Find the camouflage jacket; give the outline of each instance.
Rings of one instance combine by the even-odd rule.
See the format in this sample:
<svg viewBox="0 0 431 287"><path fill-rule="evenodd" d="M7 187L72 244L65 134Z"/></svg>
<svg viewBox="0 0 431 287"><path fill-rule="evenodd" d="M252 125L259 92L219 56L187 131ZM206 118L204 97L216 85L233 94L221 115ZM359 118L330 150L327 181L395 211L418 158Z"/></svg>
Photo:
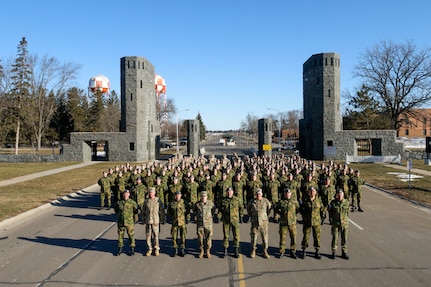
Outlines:
<svg viewBox="0 0 431 287"><path fill-rule="evenodd" d="M139 206L142 206L145 200L147 192L147 189L145 185L141 183L141 184L132 186L131 195L134 201L136 201Z"/></svg>
<svg viewBox="0 0 431 287"><path fill-rule="evenodd" d="M352 193L356 193L361 191L361 186L365 184L365 181L359 176L358 176L355 175L350 178L348 183L351 191Z"/></svg>
<svg viewBox="0 0 431 287"><path fill-rule="evenodd" d="M193 206L193 211L195 212L196 216L196 222L198 227L201 227L212 228L213 216L215 212L215 206L213 202L209 200L208 200L204 203L201 201L196 202Z"/></svg>
<svg viewBox="0 0 431 287"><path fill-rule="evenodd" d="M277 202L274 206L274 211L278 214L280 215L280 225L292 225L296 224L297 220L297 216L296 215L299 210L299 204L297 200L291 197L290 199L283 199Z"/></svg>
<svg viewBox="0 0 431 287"><path fill-rule="evenodd" d="M186 195L186 200L190 202L192 204L196 203L198 200L198 192L199 184L196 182L187 182L184 188L184 192Z"/></svg>
<svg viewBox="0 0 431 287"><path fill-rule="evenodd" d="M281 185L279 181L275 179L267 182L266 189L266 197L273 203L277 202L279 199L279 190Z"/></svg>
<svg viewBox="0 0 431 287"><path fill-rule="evenodd" d="M300 208L300 213L302 214L303 218L303 225L308 226L313 226L320 225L321 223L321 218L320 214L323 208L323 204L321 202L320 198L316 196L315 200L311 200L308 196L305 200L301 205Z"/></svg>
<svg viewBox="0 0 431 287"><path fill-rule="evenodd" d="M328 210L329 210L329 217L331 224L337 226L345 228L348 227L349 222L348 219L350 209L349 202L346 198L341 201L337 199L333 199L330 203Z"/></svg>
<svg viewBox="0 0 431 287"><path fill-rule="evenodd" d="M247 210L249 217L250 215L252 225L255 226L261 226L268 223L268 216L270 212L272 205L270 201L265 198L263 198L260 200L253 199L248 202L247 206Z"/></svg>
<svg viewBox="0 0 431 287"><path fill-rule="evenodd" d="M239 223L239 218L242 211L243 206L239 198L235 196L232 196L232 198L230 198L226 196L221 201L220 209L222 216L222 221L225 223Z"/></svg>
<svg viewBox="0 0 431 287"><path fill-rule="evenodd" d="M101 188L100 192L102 193L105 192L110 192L111 188L111 179L108 177L102 177L98 180L98 184Z"/></svg>
<svg viewBox="0 0 431 287"><path fill-rule="evenodd" d="M318 193L324 206L328 206L332 199L333 200L335 198L336 190L335 191L335 186L331 185L325 186L327 185L323 185L319 188Z"/></svg>
<svg viewBox="0 0 431 287"><path fill-rule="evenodd" d="M179 201L175 200L175 199L169 203L168 210L168 214L171 216L172 220L172 225L175 226L182 226L186 225L189 219L190 208L188 203L181 198Z"/></svg>
<svg viewBox="0 0 431 287"><path fill-rule="evenodd" d="M234 195L238 197L238 198L241 202L241 204L243 204L245 196L244 192L245 182L242 180L236 181L238 180L234 180L232 183L232 187L234 191Z"/></svg>
<svg viewBox="0 0 431 287"><path fill-rule="evenodd" d="M118 226L129 226L134 224L134 216L137 212L138 205L135 201L129 198L128 200L123 200L117 201L115 205L114 206L114 210L117 215L118 213Z"/></svg>
<svg viewBox="0 0 431 287"><path fill-rule="evenodd" d="M164 222L165 218L165 212L163 204L159 198L157 197L156 197L152 199L148 198L147 198L144 203L143 210L143 215L144 223L147 224L159 224L160 222Z"/></svg>

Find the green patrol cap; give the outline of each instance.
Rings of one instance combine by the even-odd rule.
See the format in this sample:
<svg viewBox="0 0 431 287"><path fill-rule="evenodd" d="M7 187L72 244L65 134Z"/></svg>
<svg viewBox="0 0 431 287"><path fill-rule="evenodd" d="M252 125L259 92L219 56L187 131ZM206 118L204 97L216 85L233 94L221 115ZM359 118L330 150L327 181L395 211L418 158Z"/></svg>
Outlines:
<svg viewBox="0 0 431 287"><path fill-rule="evenodd" d="M149 192L151 192L155 193L156 191L157 190L153 187L150 187L149 190Z"/></svg>
<svg viewBox="0 0 431 287"><path fill-rule="evenodd" d="M203 197L207 196L207 192L206 191L202 191L201 193L201 197Z"/></svg>

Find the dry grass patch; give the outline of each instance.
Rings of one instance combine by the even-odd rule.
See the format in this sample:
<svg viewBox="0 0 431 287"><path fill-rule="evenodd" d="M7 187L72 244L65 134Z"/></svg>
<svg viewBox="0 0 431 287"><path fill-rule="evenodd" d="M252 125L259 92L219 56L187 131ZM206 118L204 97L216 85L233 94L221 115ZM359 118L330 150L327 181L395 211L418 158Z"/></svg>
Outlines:
<svg viewBox="0 0 431 287"><path fill-rule="evenodd" d="M102 171L121 163L106 162L102 162L97 164L52 175L8 186L0 187L0 221L31 209L76 191L95 184L102 174ZM4 171L5 167L0 167L0 174ZM49 163L41 163L44 165ZM12 167L9 165L9 169Z"/></svg>
<svg viewBox="0 0 431 287"><path fill-rule="evenodd" d="M74 162L48 162L46 163L0 163L0 180L5 180L34 173L40 172L44 171L63 167L73 165L78 163Z"/></svg>

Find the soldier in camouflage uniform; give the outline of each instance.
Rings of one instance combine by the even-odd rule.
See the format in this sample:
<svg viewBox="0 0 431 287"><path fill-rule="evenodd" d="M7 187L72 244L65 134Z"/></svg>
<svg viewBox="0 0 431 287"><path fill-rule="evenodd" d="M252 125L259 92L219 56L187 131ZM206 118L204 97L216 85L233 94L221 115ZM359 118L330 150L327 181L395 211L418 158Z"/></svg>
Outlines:
<svg viewBox="0 0 431 287"><path fill-rule="evenodd" d="M136 178L136 182L132 188L131 192L132 196L132 198L138 205L138 211L135 215L134 217L135 223L137 223L139 218L139 213L141 213L141 219L142 225L144 221L143 218L143 205L147 194L147 190L146 186L142 183L142 181L141 177L137 177L139 178Z"/></svg>
<svg viewBox="0 0 431 287"><path fill-rule="evenodd" d="M111 209L111 181L109 177L108 176L108 172L104 171L102 177L98 180L98 184L100 187L100 208L98 209L103 209L105 206L105 200L106 202L107 209Z"/></svg>
<svg viewBox="0 0 431 287"><path fill-rule="evenodd" d="M119 171L117 177L116 177L114 182L115 186L115 190L114 195L115 201L118 201L122 199L122 193L126 188L126 181L124 177L123 176L123 172L121 171Z"/></svg>
<svg viewBox="0 0 431 287"><path fill-rule="evenodd" d="M355 198L357 201L357 207L359 212L363 212L363 210L361 207L362 189L362 185L366 184L365 183L365 182L360 175L360 171L359 170L355 170L353 175L349 180L349 186L351 193L351 211L354 211L356 208Z"/></svg>
<svg viewBox="0 0 431 287"><path fill-rule="evenodd" d="M349 259L349 256L347 254L347 247L348 227L349 223L348 219L349 211L349 201L344 198L344 194L342 190L339 190L334 200L332 200L329 206L330 221L332 226L331 230L332 236L332 241L331 245L332 249L332 253L331 258L335 260L335 254L337 249L337 245L338 235L340 231L341 236L342 258Z"/></svg>
<svg viewBox="0 0 431 287"><path fill-rule="evenodd" d="M183 199L186 199L190 205L190 206L192 210L193 205L198 201L198 193L199 185L195 180L195 179L194 175L191 175L189 179L186 183L184 189L186 195L187 193L187 197ZM195 216L194 212L192 213L191 214L191 218L192 222L195 222Z"/></svg>
<svg viewBox="0 0 431 287"><path fill-rule="evenodd" d="M243 221L243 212L245 194L244 196L245 181L241 178L241 174L239 171L235 176L232 182L232 186L234 191L234 195L237 196L240 202L241 208L239 215L239 222L242 223Z"/></svg>
<svg viewBox="0 0 431 287"><path fill-rule="evenodd" d="M276 204L279 200L279 192L281 184L280 183L275 177L275 173L271 172L268 180L266 184L268 200L270 200L272 205ZM273 219L275 223L279 223L279 214L277 214L274 210Z"/></svg>
<svg viewBox="0 0 431 287"><path fill-rule="evenodd" d="M348 201L350 197L349 183L349 179L350 179L349 175L347 175L346 168L345 170L344 168L340 170L340 173L337 178L337 182L336 189L337 191L341 189L344 191L344 199L345 197Z"/></svg>
<svg viewBox="0 0 431 287"><path fill-rule="evenodd" d="M238 197L234 196L234 191L232 187L227 187L227 194L222 200L220 206L220 210L222 215L223 229L223 240L224 252L223 256L226 257L229 244L229 235L231 229L232 231L233 237L234 257L237 258L239 257L239 251L240 233L239 222L240 214L242 214L242 205Z"/></svg>
<svg viewBox="0 0 431 287"><path fill-rule="evenodd" d="M204 248L206 252L207 259L211 257L210 251L212 246L213 224L213 216L216 208L214 204L211 200L208 200L208 196L206 191L202 191L200 197L200 201L196 202L193 206L193 210L196 215L197 231L198 239L199 243L200 253L198 257L201 258L204 256Z"/></svg>
<svg viewBox="0 0 431 287"><path fill-rule="evenodd" d="M263 255L264 258L270 258L270 257L267 251L268 245L268 216L270 212L272 206L269 200L263 197L262 189L258 188L255 193L255 199L250 200L247 205L247 210L248 214L251 219L251 250L250 257L255 258L257 241L258 234L260 234L262 239Z"/></svg>
<svg viewBox="0 0 431 287"><path fill-rule="evenodd" d="M280 215L279 231L280 239L280 245L279 243L280 251L280 258L284 255L286 247L286 239L287 233L289 230L290 240L290 256L295 259L297 258L296 253L296 241L297 229L296 227L297 219L296 215L299 210L299 204L297 200L293 198L292 193L289 189L285 189L284 192L283 198L275 204L274 209L275 212Z"/></svg>
<svg viewBox="0 0 431 287"><path fill-rule="evenodd" d="M187 230L187 223L189 219L190 215L190 207L188 203L182 199L182 194L180 190L175 192L174 200L169 203L168 209L168 213L171 217L172 220L171 233L173 243L173 247L175 250L174 256L179 254L182 258L186 255L185 250L185 246ZM178 246L177 240L178 232L180 235L180 243ZM177 250L179 246L179 251Z"/></svg>
<svg viewBox="0 0 431 287"><path fill-rule="evenodd" d="M148 189L148 198L145 200L143 208L144 222L146 225L146 237L147 245L148 249L145 256L150 256L152 253L154 247L155 250L154 255L159 257L159 249L160 251L159 242L159 233L160 223L164 223L165 219L165 212L164 207L160 199L156 195L156 191L154 187Z"/></svg>
<svg viewBox="0 0 431 287"><path fill-rule="evenodd" d="M319 188L318 193L323 205L321 216L321 224L323 224L326 218L326 216L328 208L329 203L335 198L335 186L332 185L330 177L325 177L322 183Z"/></svg>
<svg viewBox="0 0 431 287"><path fill-rule="evenodd" d="M121 254L123 250L124 244L124 233L127 232L129 238L131 251L131 255L133 256L135 252L134 222L134 215L137 211L138 206L136 202L130 198L130 194L129 190L124 190L122 194L124 199L117 201L114 207L115 213L118 214L117 227L118 225L118 249L117 256Z"/></svg>
<svg viewBox="0 0 431 287"><path fill-rule="evenodd" d="M303 231L302 250L302 254L301 258L305 259L306 249L308 246L308 241L311 231L313 232L314 245L315 249L315 258L321 259L321 256L319 252L320 246L321 223L321 219L320 215L323 208L321 201L317 195L317 191L314 187L310 187L309 191L309 195L301 205L300 208L300 212L303 218Z"/></svg>

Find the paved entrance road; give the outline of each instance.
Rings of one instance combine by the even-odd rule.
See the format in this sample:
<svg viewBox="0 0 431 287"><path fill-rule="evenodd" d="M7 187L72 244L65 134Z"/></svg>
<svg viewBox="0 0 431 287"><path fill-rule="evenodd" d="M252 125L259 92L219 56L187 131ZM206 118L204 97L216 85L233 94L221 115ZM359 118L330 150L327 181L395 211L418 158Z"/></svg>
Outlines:
<svg viewBox="0 0 431 287"><path fill-rule="evenodd" d="M144 225L136 225L137 253L134 257L123 254L118 257L114 256L117 243L116 218L112 211L98 210L98 185L93 185L76 195L38 209L9 221L0 223L0 286L283 286L431 286L431 211L378 191L364 187L364 213L352 213L349 235L349 250L350 260L344 260L339 257L335 260L329 259L330 250L330 225L324 224L322 232L322 260L312 258L312 248L306 259L277 258L265 259L260 256L260 248L255 259L248 258L250 247L249 224L241 224L241 257L237 259L230 257L226 259L220 257L222 249L222 224L215 224L213 259L196 259L198 251L194 224L188 223L188 255L184 258L179 257L173 258L168 224L161 226L161 255L157 257L145 257ZM270 254L274 255L278 248L278 224L270 223ZM298 241L302 239L301 225L298 225L299 234Z"/></svg>

